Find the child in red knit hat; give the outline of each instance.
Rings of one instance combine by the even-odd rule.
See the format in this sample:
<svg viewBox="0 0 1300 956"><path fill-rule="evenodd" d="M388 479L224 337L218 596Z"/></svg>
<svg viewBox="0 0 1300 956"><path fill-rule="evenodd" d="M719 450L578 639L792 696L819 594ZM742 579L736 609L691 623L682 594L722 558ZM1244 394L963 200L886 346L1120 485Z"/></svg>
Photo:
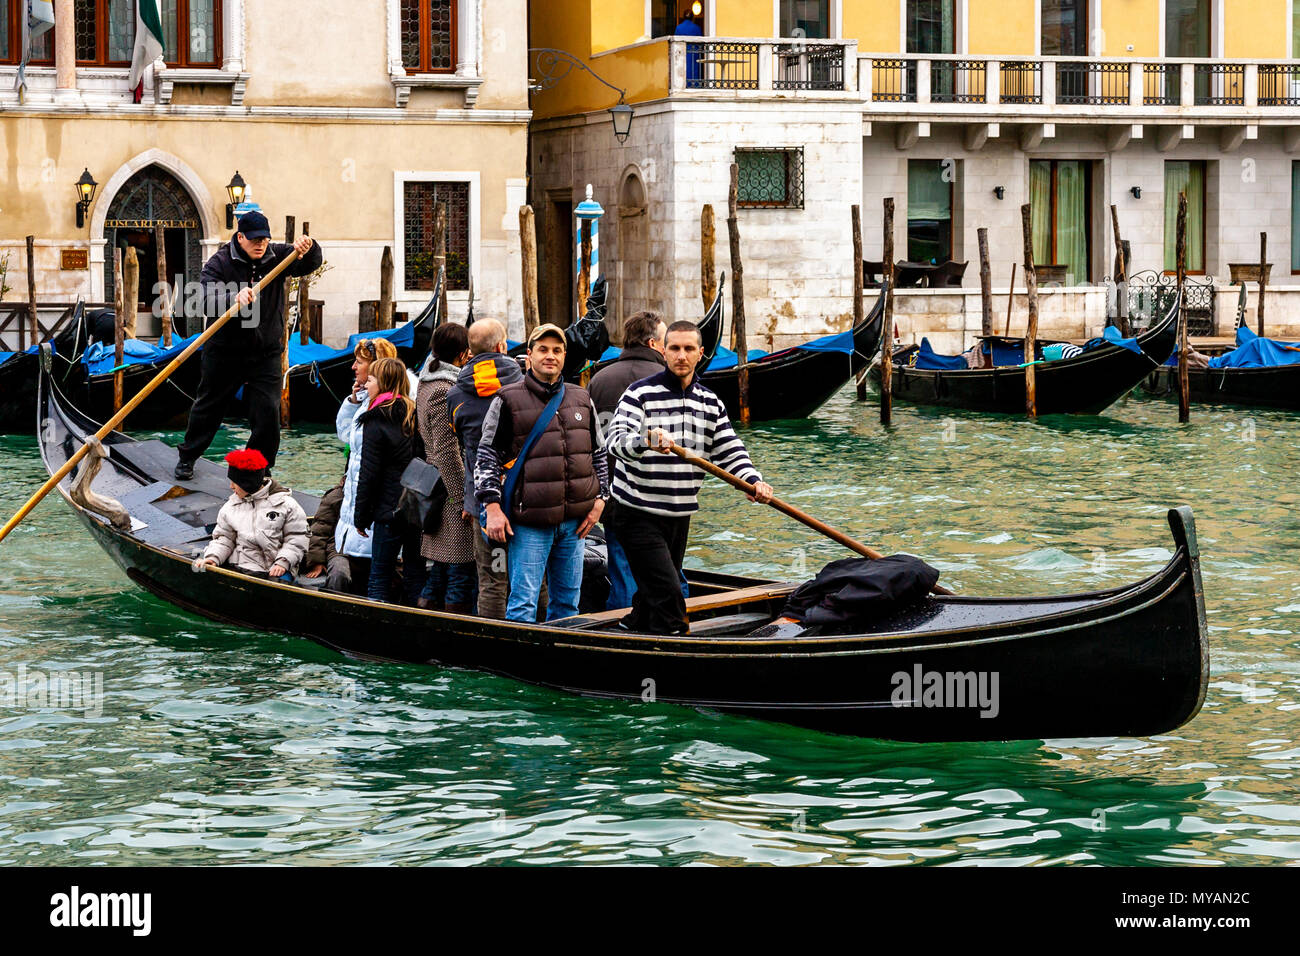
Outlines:
<svg viewBox="0 0 1300 956"><path fill-rule="evenodd" d="M228 565L238 570L292 580L307 549L309 540L307 518L303 509L288 490L277 484L266 474L268 463L262 453L254 449L231 451L225 458L232 495L221 508L211 542L198 565Z"/></svg>

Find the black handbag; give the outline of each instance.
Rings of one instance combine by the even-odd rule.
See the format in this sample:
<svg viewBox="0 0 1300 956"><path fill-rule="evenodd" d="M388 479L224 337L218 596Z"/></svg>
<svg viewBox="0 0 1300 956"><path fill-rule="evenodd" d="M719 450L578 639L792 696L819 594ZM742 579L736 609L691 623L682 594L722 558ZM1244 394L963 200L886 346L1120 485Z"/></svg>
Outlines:
<svg viewBox="0 0 1300 956"><path fill-rule="evenodd" d="M413 458L404 469L400 479L402 490L399 497L396 513L409 527L420 529L424 534L436 534L442 524L442 506L448 496L438 468L420 458Z"/></svg>

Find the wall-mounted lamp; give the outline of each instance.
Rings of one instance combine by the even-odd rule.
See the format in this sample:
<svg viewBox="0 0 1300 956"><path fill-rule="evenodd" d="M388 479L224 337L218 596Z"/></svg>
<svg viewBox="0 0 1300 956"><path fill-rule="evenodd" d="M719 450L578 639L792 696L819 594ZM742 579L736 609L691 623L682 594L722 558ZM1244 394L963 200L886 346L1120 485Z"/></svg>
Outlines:
<svg viewBox="0 0 1300 956"><path fill-rule="evenodd" d="M235 224L234 213L235 207L244 201L247 185L237 170L227 187L228 196L230 200L226 208L226 229L233 229Z"/></svg>
<svg viewBox="0 0 1300 956"><path fill-rule="evenodd" d="M98 185L88 171L87 166L75 185L78 198L76 206L76 223L78 228L84 227L85 214L93 200Z"/></svg>
<svg viewBox="0 0 1300 956"><path fill-rule="evenodd" d="M700 0L696 0L692 3L691 12L693 16L698 17L702 15L703 8Z"/></svg>
<svg viewBox="0 0 1300 956"><path fill-rule="evenodd" d="M1005 196L1005 187L1000 185L995 187L993 191L995 195L998 200L1004 200Z"/></svg>
<svg viewBox="0 0 1300 956"><path fill-rule="evenodd" d="M1135 199L1141 199L1141 186L1135 186L1130 189L1131 193Z"/></svg>

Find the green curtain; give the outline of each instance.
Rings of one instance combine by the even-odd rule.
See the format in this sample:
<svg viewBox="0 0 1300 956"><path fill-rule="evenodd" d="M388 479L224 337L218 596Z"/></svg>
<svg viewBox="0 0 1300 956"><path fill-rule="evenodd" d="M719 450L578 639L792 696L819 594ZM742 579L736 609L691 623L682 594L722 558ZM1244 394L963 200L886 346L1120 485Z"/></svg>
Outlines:
<svg viewBox="0 0 1300 956"><path fill-rule="evenodd" d="M1031 227L1034 258L1036 264L1052 264L1051 239L1051 165L1049 161L1036 161L1031 161L1030 176Z"/></svg>
<svg viewBox="0 0 1300 956"><path fill-rule="evenodd" d="M1187 252L1186 267L1189 272L1203 272L1205 268L1204 252L1205 196L1205 165L1203 161L1165 161L1165 271L1175 271L1177 267L1176 246L1179 193L1187 193Z"/></svg>
<svg viewBox="0 0 1300 956"><path fill-rule="evenodd" d="M955 52L955 0L908 0L906 7L907 53L917 53L950 54Z"/></svg>
<svg viewBox="0 0 1300 956"><path fill-rule="evenodd" d="M782 0L780 7L780 37L829 38L829 0Z"/></svg>
<svg viewBox="0 0 1300 956"><path fill-rule="evenodd" d="M943 179L943 165L941 160L909 160L908 171L908 219L947 220L951 218L951 184Z"/></svg>
<svg viewBox="0 0 1300 956"><path fill-rule="evenodd" d="M1088 261L1086 187L1086 163L1079 161L1058 161L1057 166L1056 201L1056 263L1067 265L1067 285L1075 285L1088 281Z"/></svg>
<svg viewBox="0 0 1300 956"><path fill-rule="evenodd" d="M1300 58L1300 0L1292 0L1292 19L1293 23L1291 41L1291 54L1292 58Z"/></svg>
<svg viewBox="0 0 1300 956"><path fill-rule="evenodd" d="M1210 0L1166 0L1165 34L1166 38L1166 57L1210 57Z"/></svg>

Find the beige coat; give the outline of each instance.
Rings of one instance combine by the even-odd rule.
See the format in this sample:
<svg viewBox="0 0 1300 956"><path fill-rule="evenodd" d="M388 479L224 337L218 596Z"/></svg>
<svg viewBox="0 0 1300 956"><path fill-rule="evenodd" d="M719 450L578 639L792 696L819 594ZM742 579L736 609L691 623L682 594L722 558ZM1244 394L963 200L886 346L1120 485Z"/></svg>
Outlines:
<svg viewBox="0 0 1300 956"><path fill-rule="evenodd" d="M233 493L221 509L211 541L204 553L204 558L214 558L220 563L242 570L269 573L274 563L295 574L307 549L309 540L307 516L289 490L267 479L259 490L242 499Z"/></svg>

